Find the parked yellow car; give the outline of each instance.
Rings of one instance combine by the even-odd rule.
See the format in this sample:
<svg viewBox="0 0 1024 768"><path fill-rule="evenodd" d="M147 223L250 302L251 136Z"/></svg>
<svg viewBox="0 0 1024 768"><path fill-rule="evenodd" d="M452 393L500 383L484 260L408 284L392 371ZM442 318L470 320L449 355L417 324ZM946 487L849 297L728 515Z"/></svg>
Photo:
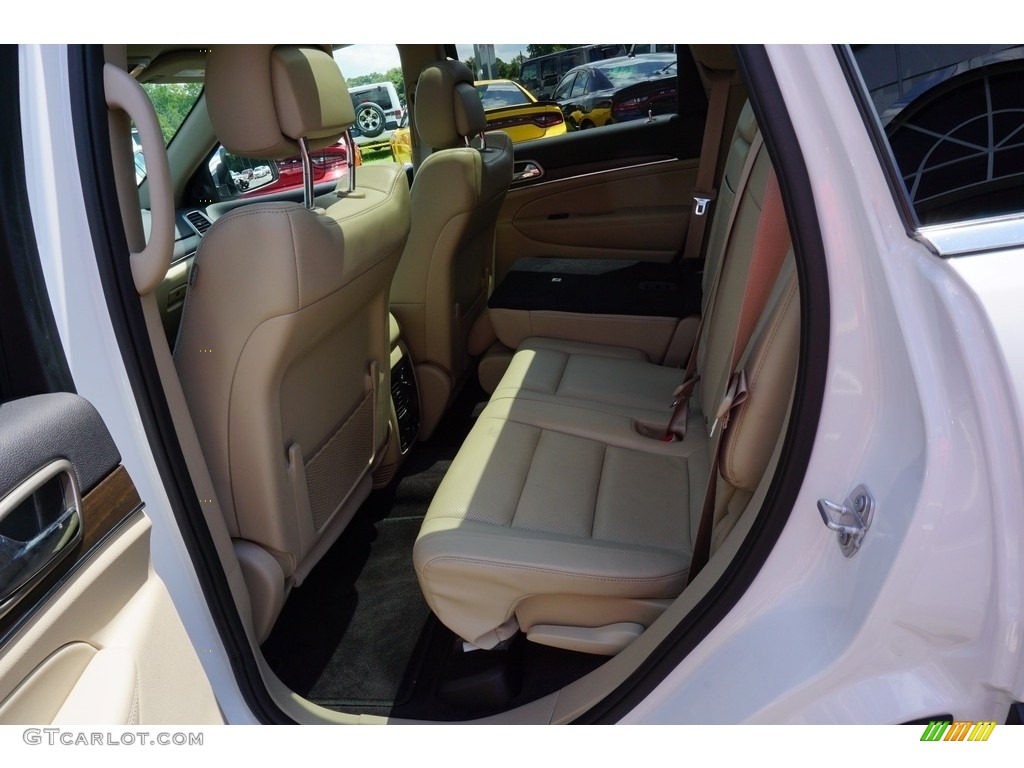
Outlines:
<svg viewBox="0 0 1024 768"><path fill-rule="evenodd" d="M552 102L538 101L530 92L512 80L499 79L476 81L475 86L483 104L487 120L488 130L503 130L509 135L513 144L566 133L566 126L563 115L558 105ZM399 163L411 162L411 139L410 130L406 125L393 132L390 142L393 158Z"/></svg>

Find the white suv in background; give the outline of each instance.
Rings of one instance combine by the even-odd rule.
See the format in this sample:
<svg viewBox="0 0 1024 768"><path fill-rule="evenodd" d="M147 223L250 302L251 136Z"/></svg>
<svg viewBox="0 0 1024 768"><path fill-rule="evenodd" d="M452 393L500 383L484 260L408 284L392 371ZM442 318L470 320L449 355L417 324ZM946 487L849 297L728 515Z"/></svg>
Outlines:
<svg viewBox="0 0 1024 768"><path fill-rule="evenodd" d="M356 144L363 146L388 143L394 130L398 127L404 112L404 107L400 100L394 84L390 81L350 87L349 91L356 111L356 122L352 129L352 135Z"/></svg>

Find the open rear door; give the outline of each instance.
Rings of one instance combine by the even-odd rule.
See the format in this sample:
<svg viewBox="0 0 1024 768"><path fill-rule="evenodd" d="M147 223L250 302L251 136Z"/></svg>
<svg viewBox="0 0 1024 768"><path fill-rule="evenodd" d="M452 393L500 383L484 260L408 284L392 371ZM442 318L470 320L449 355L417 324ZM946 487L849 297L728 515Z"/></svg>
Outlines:
<svg viewBox="0 0 1024 768"><path fill-rule="evenodd" d="M99 414L87 401L73 394L55 393L17 399L0 405L0 724L78 724L213 723L222 721L207 678L164 586L150 565L150 523L135 487Z"/></svg>
<svg viewBox="0 0 1024 768"><path fill-rule="evenodd" d="M60 48L0 47L0 168L5 169L0 208L0 724L214 724L224 720L208 677L178 613L192 607L174 601L153 567L152 525L139 494L110 431L94 405L74 392L91 376L115 399L107 413L120 415L125 395L100 355L89 354L69 367L68 349L79 353L93 343L102 346L101 331L66 310L72 301L92 307L99 296L80 280L45 280L43 262L85 263L89 237L61 238L58 224L69 218L69 207L41 205L39 193L30 199L26 177L37 164L26 162L30 152L54 147L46 138L45 109L24 110L27 101L44 106L58 88L46 86L39 60L44 52L56 57ZM36 189L48 178L36 171ZM18 76L35 69L36 80ZM68 177L72 166L64 164L62 178ZM51 192L67 190L50 184Z"/></svg>

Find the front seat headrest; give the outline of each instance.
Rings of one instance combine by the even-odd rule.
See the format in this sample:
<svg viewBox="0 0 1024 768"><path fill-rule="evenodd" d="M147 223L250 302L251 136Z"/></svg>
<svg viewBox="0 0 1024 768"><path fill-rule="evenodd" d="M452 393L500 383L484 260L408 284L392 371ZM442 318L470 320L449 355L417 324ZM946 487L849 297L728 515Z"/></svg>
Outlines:
<svg viewBox="0 0 1024 768"><path fill-rule="evenodd" d="M435 149L465 146L464 137L475 136L486 129L486 119L481 101L476 91L472 73L461 61L446 60L434 63L423 70L417 82L415 108L417 130L427 144Z"/></svg>
<svg viewBox="0 0 1024 768"><path fill-rule="evenodd" d="M208 111L215 131L222 144L233 154L262 159L282 159L299 153L298 140L306 137L312 150L337 142L356 119L346 84L329 46L261 45L221 45L213 48L207 56L206 79L206 98Z"/></svg>

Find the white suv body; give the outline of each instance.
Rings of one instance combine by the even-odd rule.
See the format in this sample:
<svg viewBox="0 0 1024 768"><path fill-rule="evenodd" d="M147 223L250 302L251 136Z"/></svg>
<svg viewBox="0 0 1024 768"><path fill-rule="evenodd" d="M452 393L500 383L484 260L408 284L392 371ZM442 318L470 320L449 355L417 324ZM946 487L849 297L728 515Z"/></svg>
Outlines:
<svg viewBox="0 0 1024 768"><path fill-rule="evenodd" d="M493 718L499 722L568 722L578 718L629 723L898 723L950 713L956 718L1004 722L1009 705L1024 698L1021 628L1024 624L1024 475L1024 343L1019 308L1024 289L1024 215L909 231L880 150L852 93L854 79L831 46L768 46L752 53L770 67L749 87L762 104L765 126L791 124L797 143L785 145L777 128L780 174L805 179L817 219L796 221L794 240L818 233L822 248L803 253L805 288L827 312L827 348L818 425L802 480L775 541L740 594L726 602L684 595L629 650L656 660L645 672L619 664L620 685L595 706L586 678L542 702ZM209 563L198 565L156 448L148 403L131 371L138 366L109 313L110 290L98 264L89 182L80 172L80 151L70 127L81 118L67 75L70 57L67 46L24 46L20 55L20 113L30 139L23 147L31 221L49 302L75 388L99 410L141 495L151 525L151 566L172 600L160 604L160 621L181 622L191 646L165 649L164 666L198 653L206 688L182 690L164 677L144 681L147 696L163 693L183 712L211 693L225 721L347 722L346 716L297 704L279 691L270 695L241 672L260 668L239 658L240 648L208 586ZM877 504L873 523L855 557L845 557L815 508L820 498L840 502L859 484L870 488ZM3 661L28 655L21 631L4 637ZM11 665L0 664L0 684L13 689Z"/></svg>
<svg viewBox="0 0 1024 768"><path fill-rule="evenodd" d="M353 140L361 146L385 144L389 141L394 130L399 127L404 111L403 107L394 84L390 81L349 87L349 91L356 113L356 122L352 130Z"/></svg>

